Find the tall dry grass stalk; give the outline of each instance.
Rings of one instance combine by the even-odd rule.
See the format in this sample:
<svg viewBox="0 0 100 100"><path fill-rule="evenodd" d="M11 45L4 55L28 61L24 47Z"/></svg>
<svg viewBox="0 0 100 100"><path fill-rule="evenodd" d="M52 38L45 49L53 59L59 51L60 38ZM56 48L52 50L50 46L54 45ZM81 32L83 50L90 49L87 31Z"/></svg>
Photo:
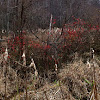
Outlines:
<svg viewBox="0 0 100 100"><path fill-rule="evenodd" d="M26 100L28 100L27 87L27 68L25 68L25 84L26 96ZM26 66L26 60L25 51L24 49L22 57L23 59L23 66Z"/></svg>
<svg viewBox="0 0 100 100"><path fill-rule="evenodd" d="M91 60L93 64L92 63L93 71L93 84L92 91L90 95L90 100L98 100L97 85L96 84L95 69L96 65L95 64L94 56L94 52L93 48L91 48L90 57Z"/></svg>
<svg viewBox="0 0 100 100"><path fill-rule="evenodd" d="M5 79L5 100L7 100L7 64L8 56L8 52L7 47L3 55L3 71Z"/></svg>
<svg viewBox="0 0 100 100"><path fill-rule="evenodd" d="M98 97L97 89L96 82L94 80L93 85L92 91L90 96L90 100L99 100Z"/></svg>

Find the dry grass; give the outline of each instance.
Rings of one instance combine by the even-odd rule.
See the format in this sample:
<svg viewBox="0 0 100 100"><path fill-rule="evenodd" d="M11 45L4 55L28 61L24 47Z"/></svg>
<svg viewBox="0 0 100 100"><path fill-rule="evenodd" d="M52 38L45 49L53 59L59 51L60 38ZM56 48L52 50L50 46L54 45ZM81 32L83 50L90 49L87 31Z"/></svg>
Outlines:
<svg viewBox="0 0 100 100"><path fill-rule="evenodd" d="M71 64L70 64L63 69L62 69L60 74L59 72L59 77L60 77L63 83L64 84L65 84L70 93L74 96L74 98L78 99L80 98L82 100L87 100L90 96L91 90L92 92L92 88L87 82L86 84L85 79L88 80L92 85L93 72L92 68L90 68L80 60L78 61L76 63L76 61ZM100 87L99 82L100 84L100 77L99 79L100 74L100 70L99 66L96 66L95 72L96 78L97 81L96 81L98 92L99 95L100 91Z"/></svg>
<svg viewBox="0 0 100 100"><path fill-rule="evenodd" d="M63 96L64 100L88 100L90 98L90 94L92 90L91 85L86 82L85 80L88 80L91 84L92 82L92 78L93 72L92 68L90 68L85 64L82 61L82 59L74 61L70 64L63 64L62 63L63 67L59 72L57 76L58 78L59 79L56 81L52 83L51 84L48 80L41 78L32 80L34 81L32 82L28 82L27 88L28 87L27 93L28 97L29 100L47 100L48 97L48 100L63 100L62 98L62 94L63 92ZM13 69L10 68L10 71L8 71L7 76L7 97L12 98L7 100L18 100L19 96L16 92L14 93L17 89L18 88L14 85L18 82L19 82L19 88L20 100L22 99L25 100L25 90L23 82L23 81L19 76L19 81L16 80L18 79L15 79L16 73ZM97 89L98 99L100 96L100 78L100 69L98 65L97 65L95 70L96 80ZM0 99L3 100L4 92L4 84L2 71L0 69L1 74L0 75ZM61 86L62 92L60 89L58 82L58 80L62 83L61 84ZM22 92L21 90L22 88Z"/></svg>

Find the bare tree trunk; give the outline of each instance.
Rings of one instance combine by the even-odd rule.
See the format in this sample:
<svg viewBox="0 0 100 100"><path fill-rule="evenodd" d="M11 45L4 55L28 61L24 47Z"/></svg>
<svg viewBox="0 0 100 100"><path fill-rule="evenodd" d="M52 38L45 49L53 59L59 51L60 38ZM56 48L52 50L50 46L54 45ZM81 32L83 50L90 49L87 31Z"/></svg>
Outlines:
<svg viewBox="0 0 100 100"><path fill-rule="evenodd" d="M9 33L9 25L10 25L9 21L9 17L10 13L9 10L10 0L8 0L7 3L7 37Z"/></svg>
<svg viewBox="0 0 100 100"><path fill-rule="evenodd" d="M20 55L24 54L23 53L24 47L23 43L24 39L23 32L22 33L25 21L24 16L24 4L25 0L21 0L21 6L20 19L20 26L19 24L20 28L20 43L21 41L20 50ZM21 58L20 57L20 59L21 59Z"/></svg>

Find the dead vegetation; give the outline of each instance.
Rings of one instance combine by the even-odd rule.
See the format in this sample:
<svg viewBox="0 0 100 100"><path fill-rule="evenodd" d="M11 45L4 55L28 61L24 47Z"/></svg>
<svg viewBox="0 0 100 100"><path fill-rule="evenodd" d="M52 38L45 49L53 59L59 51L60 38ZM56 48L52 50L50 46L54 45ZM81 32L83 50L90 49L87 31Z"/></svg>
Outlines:
<svg viewBox="0 0 100 100"><path fill-rule="evenodd" d="M28 100L80 100L88 100L92 91L93 75L93 68L91 67L89 68L86 64L82 62L82 59L77 59L79 60L75 60L71 63L67 64L62 64L63 68L59 70L59 71L58 75L56 72L55 76L58 77L53 80L55 81L50 82L50 80L54 77L47 78L49 79L41 77L35 78L34 75L28 73L29 77L27 82L27 92ZM25 100L25 90L24 79L20 78L14 70L13 68L7 67L7 100L19 100L20 97L20 100ZM97 64L95 68L96 83L97 89L97 93L99 99L100 96L100 83L100 66ZM2 71L2 67L0 67L0 99L3 100L4 100L4 94L5 96L4 87L4 77ZM48 75L53 76L54 74L53 72L48 72ZM49 74L51 73L51 75Z"/></svg>

